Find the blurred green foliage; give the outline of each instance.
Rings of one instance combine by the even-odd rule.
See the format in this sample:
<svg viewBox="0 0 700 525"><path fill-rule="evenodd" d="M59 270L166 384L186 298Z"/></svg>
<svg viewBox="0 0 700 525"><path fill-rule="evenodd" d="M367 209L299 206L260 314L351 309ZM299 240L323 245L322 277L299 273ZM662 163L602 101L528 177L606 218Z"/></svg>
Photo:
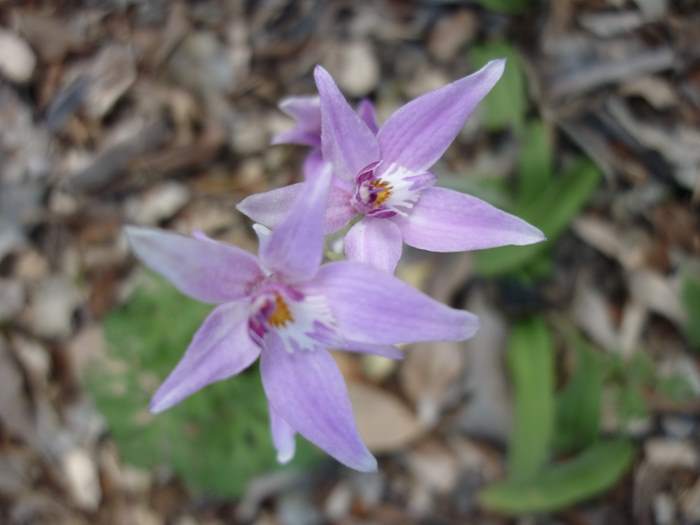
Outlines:
<svg viewBox="0 0 700 525"><path fill-rule="evenodd" d="M493 485L480 494L480 501L486 507L508 514L528 514L555 511L597 495L616 482L629 469L634 456L634 446L626 440L610 440L596 443L572 460L551 466L532 479L519 481L507 481Z"/></svg>
<svg viewBox="0 0 700 525"><path fill-rule="evenodd" d="M529 121L521 137L520 152L518 159L518 179L517 208L527 208L550 182L552 178L554 169L554 148L550 131L544 123L538 120Z"/></svg>
<svg viewBox="0 0 700 525"><path fill-rule="evenodd" d="M515 271L530 263L539 255L548 256L548 251L554 243L584 206L597 186L600 179L600 172L589 160L581 159L572 165L560 176L555 178L540 190L536 196L512 210L518 216L541 229L547 238L545 242L524 246L509 246L475 252L476 271L486 276L497 276Z"/></svg>
<svg viewBox="0 0 700 525"><path fill-rule="evenodd" d="M470 58L474 67L479 68L495 58L506 58L506 66L502 77L484 100L480 108L483 113L483 122L488 130L498 130L511 125L517 132L523 127L525 114L527 107L527 99L524 76L520 57L515 49L504 41L496 41L479 45L472 48Z"/></svg>
<svg viewBox="0 0 700 525"><path fill-rule="evenodd" d="M682 301L688 316L688 320L686 326L686 333L691 346L696 350L700 351L700 279L690 275L685 275L683 279L681 295Z"/></svg>
<svg viewBox="0 0 700 525"><path fill-rule="evenodd" d="M599 429L603 373L593 352L580 340L575 348L577 360L575 369L567 385L558 393L554 393L554 371L555 357L552 333L543 317L533 317L515 323L509 340L508 362L514 386L515 422L510 439L508 478L485 489L479 497L485 507L506 514L525 514L557 510L600 493L616 482L629 467L634 455L634 446L625 440L599 438ZM562 462L549 462L555 453L564 451L577 454Z"/></svg>
<svg viewBox="0 0 700 525"><path fill-rule="evenodd" d="M177 363L203 319L211 308L186 298L164 280L149 275L125 305L108 316L104 324L110 355L87 375L87 385L103 415L125 461L140 467L170 466L194 492L216 497L235 497L241 494L250 478L269 470L279 468L269 434L267 404L256 366L234 378L211 385L164 413L154 416L148 413L147 406L151 395ZM319 455L313 447L299 438L297 454L291 465L301 467L316 461Z"/></svg>
<svg viewBox="0 0 700 525"><path fill-rule="evenodd" d="M604 370L601 356L593 350L583 338L573 331L570 335L568 343L574 348L576 363L575 369L569 381L557 395L557 410L556 423L557 431L554 437L554 448L560 453L570 453L579 450L595 442L599 434L600 428L604 374Z"/></svg>
<svg viewBox="0 0 700 525"><path fill-rule="evenodd" d="M637 351L628 360L617 354L606 354L606 358L603 362L607 382L611 383L611 391L614 395L612 401L622 423L649 416L649 409L645 393L653 392L671 402L682 402L687 401L693 397L693 389L687 379L677 373L667 374L661 374L648 352L642 351Z"/></svg>
<svg viewBox="0 0 700 525"><path fill-rule="evenodd" d="M513 385L514 423L509 442L507 479L489 487L479 495L484 507L506 514L514 515L556 511L601 493L614 484L630 468L636 450L630 440L601 436L603 405L611 410L615 428L624 433L631 421L649 416L648 398L650 394L672 401L686 401L692 396L692 388L682 377L665 375L658 370L648 352L641 349L628 357L615 352L613 347L601 353L588 343L569 322L560 318L557 327L565 347L564 362L574 365L567 370L567 382L556 391L554 337L545 319L537 316L515 322L512 328L507 357ZM601 172L587 159L579 158L569 162L555 159L554 137L547 123L530 116L523 63L516 50L505 42L499 41L475 46L469 55L473 65L479 66L496 57L507 57L507 66L503 77L482 104L481 114L485 129L515 138L519 148L516 170L516 185L503 178L475 178L470 183L453 180L450 187L477 195L541 228L548 241L528 246L508 246L475 253L476 271L486 277L512 276L524 280L537 279L550 273L553 267L551 248L587 203L600 182ZM687 334L692 346L700 349L700 280L685 277L681 296L688 315ZM486 0L477 2L489 10L509 13L522 12L533 3L528 1Z"/></svg>
<svg viewBox="0 0 700 525"><path fill-rule="evenodd" d="M514 323L508 345L508 363L514 389L514 423L509 442L508 478L483 490L479 499L485 507L506 514L525 514L555 511L603 492L617 481L631 465L635 452L634 446L628 440L601 436L601 422L604 392L612 393L612 407L621 432L630 420L648 415L645 393L654 392L675 401L683 401L692 398L692 389L681 377L664 375L657 370L647 352L637 352L627 358L615 353L596 351L565 318L558 319L557 328L567 356L575 358L565 385L555 392L555 366L554 335L544 317L535 316Z"/></svg>
<svg viewBox="0 0 700 525"><path fill-rule="evenodd" d="M500 181L477 181L484 188L473 192L522 218L541 229L548 241L526 246L510 246L480 251L475 254L477 272L485 276L497 276L516 273L538 276L548 273L551 268L549 252L553 244L585 205L600 181L601 173L589 160L577 159L556 176L553 137L547 124L537 119L527 120L528 99L522 62L516 50L506 42L498 41L478 45L472 49L470 57L475 66L480 66L496 57L507 57L506 69L503 76L482 103L484 124L491 131L507 130L514 133L520 148L517 166L517 184L514 191ZM453 186L456 190L467 191L466 187Z"/></svg>
<svg viewBox="0 0 700 525"><path fill-rule="evenodd" d="M553 430L555 410L553 393L554 389L554 350L549 331L542 319L537 317L516 324L513 328L508 355L508 364L512 373L514 406L514 428L509 446L509 476L516 480L532 478L549 459L551 441Z"/></svg>
<svg viewBox="0 0 700 525"><path fill-rule="evenodd" d="M497 12L508 14L517 14L526 10L537 3L535 0L476 0L476 3L487 9Z"/></svg>

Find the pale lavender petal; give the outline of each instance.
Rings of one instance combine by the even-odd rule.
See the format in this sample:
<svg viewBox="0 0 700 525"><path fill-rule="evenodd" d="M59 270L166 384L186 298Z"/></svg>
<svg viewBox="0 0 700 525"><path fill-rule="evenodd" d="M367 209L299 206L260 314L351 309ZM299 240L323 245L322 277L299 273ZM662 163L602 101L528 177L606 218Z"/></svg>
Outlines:
<svg viewBox="0 0 700 525"><path fill-rule="evenodd" d="M246 301L221 305L215 308L195 334L193 339L180 362L153 396L150 405L151 412L158 413L171 407L211 383L225 379L237 374L253 363L260 353L260 347L252 341L248 335L247 316L248 309Z"/></svg>
<svg viewBox="0 0 700 525"><path fill-rule="evenodd" d="M375 108L372 102L368 99L364 99L357 105L357 112L360 117L367 125L371 131L375 134L378 132L379 127L377 122L377 118Z"/></svg>
<svg viewBox="0 0 700 525"><path fill-rule="evenodd" d="M316 177L307 180L285 219L273 230L266 243L261 246L260 257L265 267L282 275L293 281L304 281L314 276L323 258L324 232L324 220L331 179L330 166Z"/></svg>
<svg viewBox="0 0 700 525"><path fill-rule="evenodd" d="M213 242L217 242L206 234L203 230L194 230L190 233L195 239Z"/></svg>
<svg viewBox="0 0 700 525"><path fill-rule="evenodd" d="M505 64L505 60L493 60L477 72L422 96L399 108L381 127L378 134L382 158L382 166L386 169L395 163L417 173L427 170L439 159L455 138L476 106L488 93L502 75Z"/></svg>
<svg viewBox="0 0 700 525"><path fill-rule="evenodd" d="M318 96L314 95L309 95L305 96L295 96L287 97L279 103L280 110L304 125L306 127L311 129L315 128L320 129L321 120L320 113L320 100Z"/></svg>
<svg viewBox="0 0 700 525"><path fill-rule="evenodd" d="M320 147L321 140L321 123L320 102L318 96L301 96L285 98L279 105L280 109L295 120L295 124L292 129L275 135L272 140L272 144L281 144L288 143L306 145L314 147Z"/></svg>
<svg viewBox="0 0 700 525"><path fill-rule="evenodd" d="M267 192L251 195L237 205L237 209L254 221L270 228L276 228L289 213L294 202L302 192L303 183L297 183ZM345 226L350 219L357 214L351 204L351 191L334 181L334 185L330 188L324 222L324 234L333 233Z"/></svg>
<svg viewBox="0 0 700 525"><path fill-rule="evenodd" d="M271 230L265 226L261 224L255 223L252 227L256 235L260 249L262 249L262 246L268 242L271 234Z"/></svg>
<svg viewBox="0 0 700 525"><path fill-rule="evenodd" d="M324 230L326 234L334 233L344 227L351 219L357 215L357 211L353 207L351 203L352 195L351 190L346 188L336 180L329 193L328 201L324 220L325 226Z"/></svg>
<svg viewBox="0 0 700 525"><path fill-rule="evenodd" d="M273 443L277 451L277 461L282 464L288 463L295 456L295 430L269 405L270 426Z"/></svg>
<svg viewBox="0 0 700 525"><path fill-rule="evenodd" d="M183 293L203 302L215 304L238 300L246 296L249 285L261 277L262 272L255 257L249 253L238 248L211 239L195 238L155 229L127 226L125 230L130 244L134 252L148 267L164 276L170 281Z"/></svg>
<svg viewBox="0 0 700 525"><path fill-rule="evenodd" d="M325 297L337 323L336 329L340 336L350 340L375 344L391 344L430 341L464 340L472 336L478 328L478 318L468 312L447 307L387 273L362 263L344 261L323 265L312 282L305 285L305 292L319 294Z"/></svg>
<svg viewBox="0 0 700 525"><path fill-rule="evenodd" d="M321 101L322 129L322 142L323 158L333 164L334 175L347 180L354 180L361 170L370 164L379 160L379 148L375 135L358 115L349 105L339 90L329 73L320 66L316 66L314 74Z"/></svg>
<svg viewBox="0 0 700 525"><path fill-rule="evenodd" d="M389 273L393 274L401 256L403 243L400 228L390 220L386 219L365 217L360 221L353 225L344 238L344 247L346 258L353 261L366 263Z"/></svg>
<svg viewBox="0 0 700 525"><path fill-rule="evenodd" d="M310 152L307 156L304 161L302 170L305 178L307 180L316 176L322 172L324 166L324 162L321 153L320 149L315 149Z"/></svg>
<svg viewBox="0 0 700 525"><path fill-rule="evenodd" d="M323 350L287 352L277 337L266 337L264 349L261 356L261 372L263 384L269 403L274 411L296 431L320 448L348 467L365 472L376 470L376 461L362 441L355 426L350 402L344 380L335 362L329 353Z"/></svg>
<svg viewBox="0 0 700 525"><path fill-rule="evenodd" d="M289 213L293 204L301 193L303 188L303 183L297 183L265 192L251 195L242 200L236 207L239 211L254 221L263 225L269 228L276 228Z"/></svg>
<svg viewBox="0 0 700 525"><path fill-rule="evenodd" d="M425 190L408 216L393 218L403 233L404 242L414 247L436 252L452 252L483 249L507 245L527 245L545 240L545 236L540 230L517 217L501 210L475 197L448 189L435 187Z"/></svg>

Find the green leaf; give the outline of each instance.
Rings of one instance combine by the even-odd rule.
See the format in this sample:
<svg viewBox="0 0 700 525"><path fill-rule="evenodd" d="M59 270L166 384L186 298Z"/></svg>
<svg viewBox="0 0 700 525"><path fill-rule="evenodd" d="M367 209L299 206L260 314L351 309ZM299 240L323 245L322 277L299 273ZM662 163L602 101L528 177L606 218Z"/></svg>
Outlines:
<svg viewBox="0 0 700 525"><path fill-rule="evenodd" d="M601 175L599 170L588 160L579 160L560 177L556 178L541 191L538 196L521 209L515 210L516 214L542 230L547 237L548 241L526 246L510 246L480 251L475 254L476 271L486 276L493 276L511 272L529 261L538 254L550 248L562 232L567 228L571 221L586 203L597 186Z"/></svg>
<svg viewBox="0 0 700 525"><path fill-rule="evenodd" d="M485 8L490 10L507 14L516 14L524 11L535 3L534 0L477 0L477 3Z"/></svg>
<svg viewBox="0 0 700 525"><path fill-rule="evenodd" d="M538 317L519 322L514 327L509 341L508 360L514 389L514 426L509 445L509 474L512 479L526 479L535 475L548 459L554 424L555 405L553 396L554 384L554 363L553 348L550 333L543 319Z"/></svg>
<svg viewBox="0 0 700 525"><path fill-rule="evenodd" d="M695 395L695 391L692 385L686 377L677 373L666 377L658 378L656 384L656 390L671 401L680 403L692 401Z"/></svg>
<svg viewBox="0 0 700 525"><path fill-rule="evenodd" d="M519 184L518 199L518 204L521 209L526 206L541 193L551 180L553 163L553 151L550 133L546 125L541 121L529 122L521 135L521 152L519 158L518 180Z"/></svg>
<svg viewBox="0 0 700 525"><path fill-rule="evenodd" d="M149 414L147 408L150 396L178 362L196 330L211 308L188 299L162 279L148 277L124 306L113 312L106 318L104 326L109 348L107 357L91 369L86 378L86 386L91 392L125 461L143 468L152 468L165 465L173 469L193 491L211 496L236 497L244 490L250 478L266 471L279 468L269 434L267 404L256 365L234 378L211 385L164 413L154 416ZM299 447L294 463L297 468L315 461L318 455L312 447L298 439Z"/></svg>
<svg viewBox="0 0 700 525"><path fill-rule="evenodd" d="M606 354L607 359L603 363L605 380L612 383L611 388L613 407L619 419L623 423L646 417L649 411L644 392L654 388L656 380L656 372L654 363L650 356L644 350L634 353L628 360L617 354Z"/></svg>
<svg viewBox="0 0 700 525"><path fill-rule="evenodd" d="M531 479L519 481L507 481L493 485L482 492L479 497L481 504L489 509L510 515L528 514L555 511L597 495L613 485L629 468L634 456L634 447L628 442L621 439L596 443L572 460L547 468Z"/></svg>
<svg viewBox="0 0 700 525"><path fill-rule="evenodd" d="M632 382L628 382L618 386L618 388L613 390L615 396L614 401L619 418L621 422L628 422L644 418L649 415L649 411L647 403L639 384Z"/></svg>
<svg viewBox="0 0 700 525"><path fill-rule="evenodd" d="M555 448L560 452L567 453L582 449L596 441L600 427L601 399L604 373L600 359L591 347L577 334L573 334L569 339L575 348L577 359L575 371L569 382L559 394L557 400L557 412L555 442Z"/></svg>
<svg viewBox="0 0 700 525"><path fill-rule="evenodd" d="M516 50L505 42L499 41L482 44L473 48L470 55L471 61L475 67L481 67L491 60L498 58L507 58L506 67L502 77L486 97L480 106L480 110L483 114L485 127L490 130L498 130L511 126L517 130L522 128L527 107L527 98L524 77L521 60Z"/></svg>
<svg viewBox="0 0 700 525"><path fill-rule="evenodd" d="M681 294L682 301L688 316L688 321L686 327L686 333L689 341L693 348L700 351L700 279L686 275L683 280Z"/></svg>

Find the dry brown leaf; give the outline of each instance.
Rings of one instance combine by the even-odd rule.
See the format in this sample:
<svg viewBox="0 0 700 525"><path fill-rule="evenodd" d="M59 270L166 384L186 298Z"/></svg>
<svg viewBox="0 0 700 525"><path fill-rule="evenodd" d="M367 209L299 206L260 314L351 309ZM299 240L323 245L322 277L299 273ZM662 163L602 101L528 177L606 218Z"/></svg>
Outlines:
<svg viewBox="0 0 700 525"><path fill-rule="evenodd" d="M664 316L683 327L687 321L687 315L680 301L680 284L678 279L667 277L659 273L647 270L640 270L628 273L628 285L632 296L640 303L656 313Z"/></svg>
<svg viewBox="0 0 700 525"><path fill-rule="evenodd" d="M577 282L571 315L576 323L583 332L597 344L606 349L617 349L619 344L619 335L612 321L608 308L608 302L601 292L592 284L592 278L587 276L581 276Z"/></svg>
<svg viewBox="0 0 700 525"><path fill-rule="evenodd" d="M421 434L423 428L416 417L392 394L384 390L362 383L350 383L348 386L354 414L360 435L370 450L377 453L394 451L405 446Z"/></svg>
<svg viewBox="0 0 700 525"><path fill-rule="evenodd" d="M22 373L10 351L9 347L5 340L0 336L0 419L4 427L30 444L34 442L36 430L33 415L24 391L24 383L22 379Z"/></svg>
<svg viewBox="0 0 700 525"><path fill-rule="evenodd" d="M440 493L446 493L453 489L458 477L460 467L451 452L438 442L434 441L429 441L422 444L410 452L408 459L409 466L417 480L431 490Z"/></svg>
<svg viewBox="0 0 700 525"><path fill-rule="evenodd" d="M441 410L447 401L449 389L460 376L464 366L464 357L465 349L463 344L452 342L436 342L419 344L408 348L406 352L407 358L400 368L400 379L403 391L415 404L418 417L421 423L427 426L435 424Z"/></svg>

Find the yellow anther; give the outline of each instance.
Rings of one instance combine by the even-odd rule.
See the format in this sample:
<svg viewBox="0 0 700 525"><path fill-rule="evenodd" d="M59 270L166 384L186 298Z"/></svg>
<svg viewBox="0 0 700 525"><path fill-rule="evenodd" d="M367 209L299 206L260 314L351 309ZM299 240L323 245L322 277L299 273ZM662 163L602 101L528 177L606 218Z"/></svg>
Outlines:
<svg viewBox="0 0 700 525"><path fill-rule="evenodd" d="M275 302L274 309L268 317L268 323L275 328L279 328L284 326L288 323L293 321L290 309L280 294L275 294Z"/></svg>
<svg viewBox="0 0 700 525"><path fill-rule="evenodd" d="M381 179L377 179L370 182L370 185L375 192L376 190L376 198L373 203L372 202L373 207L378 207L384 203L391 195L392 191L392 187L389 182L385 181Z"/></svg>

